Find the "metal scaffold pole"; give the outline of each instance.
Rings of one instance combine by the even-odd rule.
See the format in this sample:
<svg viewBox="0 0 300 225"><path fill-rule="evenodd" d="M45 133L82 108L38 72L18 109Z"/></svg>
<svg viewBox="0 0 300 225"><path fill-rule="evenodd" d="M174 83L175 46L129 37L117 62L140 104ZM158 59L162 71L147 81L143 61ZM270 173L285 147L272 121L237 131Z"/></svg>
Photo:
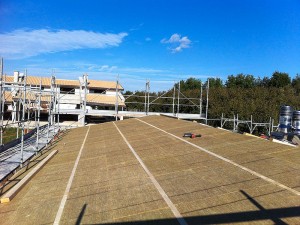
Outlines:
<svg viewBox="0 0 300 225"><path fill-rule="evenodd" d="M21 106L20 101L21 103L20 99L18 99L17 104L17 138L19 138L19 134L20 120L20 114Z"/></svg>
<svg viewBox="0 0 300 225"><path fill-rule="evenodd" d="M206 101L206 125L208 121L208 102L209 88L209 79L207 79L207 85L206 90L207 94L206 92L207 95L206 98L207 96Z"/></svg>
<svg viewBox="0 0 300 225"><path fill-rule="evenodd" d="M55 96L54 91L55 81L56 83L55 75L52 75L51 80L51 105L50 109L51 113L50 112L51 120L51 126L53 125L55 129L55 115L54 111L55 103Z"/></svg>
<svg viewBox="0 0 300 225"><path fill-rule="evenodd" d="M117 76L116 85L116 95L115 110L115 116L116 114L115 119L117 122L118 118L118 101L119 95L118 91L119 81L119 75Z"/></svg>
<svg viewBox="0 0 300 225"><path fill-rule="evenodd" d="M1 58L0 73L0 96L1 94L0 101L0 116L1 122L0 127L1 125L0 136L1 136L0 139L0 145L4 144L3 143L3 113L4 115L3 111L2 102L3 104L5 100L3 90L3 58Z"/></svg>
<svg viewBox="0 0 300 225"><path fill-rule="evenodd" d="M203 90L202 84L201 82L200 93L200 97L199 101L200 105L199 103L200 110L199 108L200 117L201 119L202 112L202 108L203 98L202 100Z"/></svg>
<svg viewBox="0 0 300 225"><path fill-rule="evenodd" d="M271 135L272 129L271 131L272 127L271 129L272 125L272 119L270 116L269 124L268 135L271 136Z"/></svg>
<svg viewBox="0 0 300 225"><path fill-rule="evenodd" d="M60 114L59 109L59 105L60 93L58 91L58 87L56 84L56 92L57 106L57 117L58 129L60 129L60 115L59 112Z"/></svg>
<svg viewBox="0 0 300 225"><path fill-rule="evenodd" d="M84 74L84 95L83 110L83 126L85 126L86 116L86 110L87 94L87 89L88 79L88 75L86 74Z"/></svg>
<svg viewBox="0 0 300 225"><path fill-rule="evenodd" d="M175 86L175 82L174 80L173 94L173 115L175 115L175 93L176 89Z"/></svg>
<svg viewBox="0 0 300 225"><path fill-rule="evenodd" d="M37 127L36 143L36 151L38 151L39 139L39 134L40 120L40 116L41 100L41 93L42 83L42 79L41 77L40 82L38 97L38 102L37 107L38 111L37 116L37 124L36 129Z"/></svg>
<svg viewBox="0 0 300 225"><path fill-rule="evenodd" d="M23 154L24 150L24 137L25 121L25 112L26 96L26 88L27 82L26 84L27 80L27 70L25 70L24 79L23 94L22 111L22 127L21 144L21 167L23 163L24 158L23 160L24 152Z"/></svg>
<svg viewBox="0 0 300 225"><path fill-rule="evenodd" d="M30 122L29 124L30 118L30 110L31 100L29 97L27 107L27 134L29 131L30 126L29 128ZM29 90L31 91L31 86L30 84Z"/></svg>
<svg viewBox="0 0 300 225"><path fill-rule="evenodd" d="M147 114L147 81L146 79L145 90L145 95L144 108L145 114Z"/></svg>
<svg viewBox="0 0 300 225"><path fill-rule="evenodd" d="M53 123L53 115L52 111L53 105L53 86L55 81L54 80L55 78L53 74L53 70L52 72L51 81L51 87L50 87L51 89L49 101L48 110L48 117L47 134L47 144L49 143L49 139L50 125L54 124Z"/></svg>
<svg viewBox="0 0 300 225"><path fill-rule="evenodd" d="M178 87L178 98L177 111L177 118L179 118L179 114L180 104L180 82L179 80Z"/></svg>
<svg viewBox="0 0 300 225"><path fill-rule="evenodd" d="M149 79L147 83L148 85L148 91L147 89L148 94L148 98L147 101L148 99L147 112L147 116L149 112L150 102L150 98L149 100L150 96L149 97L150 93L150 81Z"/></svg>
<svg viewBox="0 0 300 225"><path fill-rule="evenodd" d="M251 123L250 127L251 125L250 134L252 134L254 130L253 129L253 118L251 113L251 120L250 125Z"/></svg>
<svg viewBox="0 0 300 225"><path fill-rule="evenodd" d="M236 121L235 123L236 119L235 115L234 113L233 124L233 131L237 130L236 129Z"/></svg>

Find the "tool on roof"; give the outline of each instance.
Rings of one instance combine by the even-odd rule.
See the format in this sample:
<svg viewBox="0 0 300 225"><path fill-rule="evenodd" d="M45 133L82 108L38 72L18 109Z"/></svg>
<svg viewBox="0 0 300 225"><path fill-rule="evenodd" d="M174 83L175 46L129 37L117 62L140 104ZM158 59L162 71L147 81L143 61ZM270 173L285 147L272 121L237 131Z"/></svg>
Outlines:
<svg viewBox="0 0 300 225"><path fill-rule="evenodd" d="M185 133L184 133L183 137L188 137L192 138L201 137L201 134Z"/></svg>

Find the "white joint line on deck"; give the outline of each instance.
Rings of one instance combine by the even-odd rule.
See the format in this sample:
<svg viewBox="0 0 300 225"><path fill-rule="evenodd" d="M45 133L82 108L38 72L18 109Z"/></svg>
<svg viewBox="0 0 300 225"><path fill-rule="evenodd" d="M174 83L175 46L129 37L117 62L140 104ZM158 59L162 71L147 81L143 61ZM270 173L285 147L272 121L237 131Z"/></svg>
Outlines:
<svg viewBox="0 0 300 225"><path fill-rule="evenodd" d="M55 218L54 225L58 225L60 222L61 217L66 203L69 192L73 181L78 164L82 153L82 151L84 147L88 134L89 134L90 126L89 126L86 134L84 140L80 149L73 168L66 188L62 199L58 210Z"/></svg>
<svg viewBox="0 0 300 225"><path fill-rule="evenodd" d="M270 183L288 191L299 196L300 196L300 192L291 188L272 179L254 171L235 162L231 160L219 155L208 150L192 143L166 131L151 124L136 118L136 120L137 120L150 126L167 134L190 145L204 152L233 165L262 179Z"/></svg>
<svg viewBox="0 0 300 225"><path fill-rule="evenodd" d="M180 224L181 225L188 225L176 207L165 192L158 182L146 166L142 160L130 144L114 122L114 124L116 128L129 148L140 164L158 191L165 201L169 207Z"/></svg>

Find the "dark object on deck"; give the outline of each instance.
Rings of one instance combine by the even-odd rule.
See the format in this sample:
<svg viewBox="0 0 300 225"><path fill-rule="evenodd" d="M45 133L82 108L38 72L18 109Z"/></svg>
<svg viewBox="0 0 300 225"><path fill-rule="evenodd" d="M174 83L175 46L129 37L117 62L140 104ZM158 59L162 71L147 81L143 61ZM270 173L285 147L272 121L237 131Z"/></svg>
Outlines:
<svg viewBox="0 0 300 225"><path fill-rule="evenodd" d="M184 133L183 137L188 137L192 138L201 137L201 134L185 133Z"/></svg>

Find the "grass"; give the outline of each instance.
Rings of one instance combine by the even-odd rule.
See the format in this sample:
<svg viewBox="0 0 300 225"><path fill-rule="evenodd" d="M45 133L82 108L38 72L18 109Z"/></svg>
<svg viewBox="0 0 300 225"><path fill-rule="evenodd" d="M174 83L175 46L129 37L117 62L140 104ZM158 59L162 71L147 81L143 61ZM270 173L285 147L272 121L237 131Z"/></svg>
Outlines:
<svg viewBox="0 0 300 225"><path fill-rule="evenodd" d="M6 128L3 133L3 144L5 144L17 138L17 128ZM21 129L19 129L19 138L21 135Z"/></svg>

